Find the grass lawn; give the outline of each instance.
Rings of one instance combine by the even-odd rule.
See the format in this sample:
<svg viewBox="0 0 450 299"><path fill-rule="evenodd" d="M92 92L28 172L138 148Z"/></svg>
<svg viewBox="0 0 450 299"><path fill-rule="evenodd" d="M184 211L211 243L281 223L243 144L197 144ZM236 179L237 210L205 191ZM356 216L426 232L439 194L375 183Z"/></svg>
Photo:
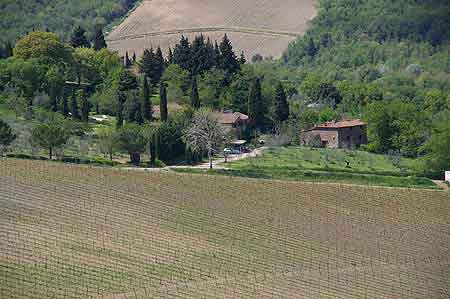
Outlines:
<svg viewBox="0 0 450 299"><path fill-rule="evenodd" d="M266 150L263 156L227 163L227 170L208 170L208 174L214 174L253 178L310 181L316 181L346 183L366 185L374 185L395 187L438 188L429 178L415 177L412 168L415 160L403 158L391 158L387 156L368 153L361 151L355 151L324 149L313 149L301 147L286 147ZM187 169L177 169L181 172L201 173L205 170Z"/></svg>

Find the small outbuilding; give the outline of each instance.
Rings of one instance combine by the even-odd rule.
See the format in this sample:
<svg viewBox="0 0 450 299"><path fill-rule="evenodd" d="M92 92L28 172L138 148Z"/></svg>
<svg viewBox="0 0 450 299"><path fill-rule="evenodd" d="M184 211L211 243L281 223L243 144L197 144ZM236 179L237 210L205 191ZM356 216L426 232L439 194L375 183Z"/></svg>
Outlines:
<svg viewBox="0 0 450 299"><path fill-rule="evenodd" d="M309 130L305 130L300 133L300 141L302 145L329 148L338 148L353 149L358 148L362 145L367 143L367 124L359 119L353 119L355 120L333 121L324 123L315 126Z"/></svg>
<svg viewBox="0 0 450 299"><path fill-rule="evenodd" d="M446 171L445 174L445 180L446 182L450 182L450 171Z"/></svg>

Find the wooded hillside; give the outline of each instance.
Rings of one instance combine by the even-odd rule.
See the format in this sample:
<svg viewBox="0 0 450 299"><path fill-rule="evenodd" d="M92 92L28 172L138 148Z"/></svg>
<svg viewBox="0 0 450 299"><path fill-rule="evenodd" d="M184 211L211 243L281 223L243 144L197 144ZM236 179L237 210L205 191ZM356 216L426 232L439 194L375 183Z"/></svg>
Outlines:
<svg viewBox="0 0 450 299"><path fill-rule="evenodd" d="M28 32L34 30L49 30L58 34L65 38L69 37L72 30L75 26L80 25L84 27L89 32L93 32L91 30L96 23L107 24L120 17L126 14L137 0L97 0L93 1L87 0L70 1L62 0L4 0L0 2L0 43L13 42L18 38Z"/></svg>

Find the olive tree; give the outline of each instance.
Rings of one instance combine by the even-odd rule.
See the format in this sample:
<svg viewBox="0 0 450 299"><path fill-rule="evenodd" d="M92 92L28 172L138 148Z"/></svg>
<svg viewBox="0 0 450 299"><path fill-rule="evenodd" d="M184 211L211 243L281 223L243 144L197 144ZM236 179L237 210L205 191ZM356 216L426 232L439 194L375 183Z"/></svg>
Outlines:
<svg viewBox="0 0 450 299"><path fill-rule="evenodd" d="M13 132L10 126L4 121L0 119L0 157L3 156L3 153L7 148L16 138L17 137Z"/></svg>
<svg viewBox="0 0 450 299"><path fill-rule="evenodd" d="M48 151L50 161L53 157L53 152L55 148L60 147L66 144L73 133L73 127L71 122L65 119L60 115L56 113L46 113L46 118L42 121L35 124L32 130L31 135L31 139L32 143L38 145Z"/></svg>
<svg viewBox="0 0 450 299"><path fill-rule="evenodd" d="M105 157L108 156L111 161L113 160L113 156L117 149L118 135L114 128L110 127L103 127L105 128L100 128L97 133L98 141L98 147L100 151Z"/></svg>
<svg viewBox="0 0 450 299"><path fill-rule="evenodd" d="M130 156L131 163L135 165L140 165L140 156L145 150L146 140L142 131L142 128L138 125L134 123L128 123L123 127L119 130L118 135L119 147L123 150L127 152Z"/></svg>

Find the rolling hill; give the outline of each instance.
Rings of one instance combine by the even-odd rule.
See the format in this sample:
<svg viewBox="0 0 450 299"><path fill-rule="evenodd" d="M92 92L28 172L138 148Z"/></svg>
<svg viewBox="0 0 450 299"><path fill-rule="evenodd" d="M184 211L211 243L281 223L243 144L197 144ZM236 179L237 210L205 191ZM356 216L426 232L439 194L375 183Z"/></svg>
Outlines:
<svg viewBox="0 0 450 299"><path fill-rule="evenodd" d="M265 56L280 57L287 47L289 43L305 32L309 22L315 15L314 0L288 0L281 2L262 0L235 0L231 1L217 0L210 1L206 0L195 1L189 0L155 0L153 1L143 1L139 7L121 24L108 35L108 44L110 49L125 54L126 51L140 55L145 48L161 46L164 50L178 42L182 33L191 39L196 35L202 33L214 40L220 40L226 32L229 35L237 52L244 51L248 59L257 53Z"/></svg>

